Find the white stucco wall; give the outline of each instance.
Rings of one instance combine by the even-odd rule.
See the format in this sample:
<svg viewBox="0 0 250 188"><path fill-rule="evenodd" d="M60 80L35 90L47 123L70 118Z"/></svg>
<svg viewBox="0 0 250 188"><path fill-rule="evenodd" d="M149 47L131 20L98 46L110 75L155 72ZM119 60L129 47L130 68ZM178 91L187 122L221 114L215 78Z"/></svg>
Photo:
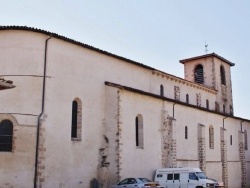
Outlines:
<svg viewBox="0 0 250 188"><path fill-rule="evenodd" d="M222 125L224 116L179 104L133 92L107 86L103 83L107 81L134 88L157 95L160 95L160 85L164 85L164 96L174 99L174 86L180 86L180 101L185 102L188 93L190 104L196 105L196 94L201 93L202 108L206 108L206 99L210 100L210 109L214 109L214 103L216 99L216 92L205 87L196 85L179 78L174 78L164 73L158 74L152 70L71 43L52 37L48 42L45 96L45 110L43 116L43 143L46 150L44 154L44 166L43 175L45 179L43 187L89 187L89 181L100 176L98 169L100 158L99 149L105 147L104 134L109 138L107 159L109 163L109 181L113 183L117 180L115 172L119 167L120 177L137 176L152 178L155 169L161 168L161 134L160 130L162 121L161 110L166 110L169 116L175 115L176 123L177 155L177 166L192 166L198 167L198 145L197 132L198 124L203 124L205 128L206 146L207 175L222 181L220 143L220 129ZM38 116L41 112L42 87L45 46L45 41L50 36L39 33L28 31L17 31L9 30L0 32L1 63L0 75L5 78L14 81L15 89L1 91L0 96L2 100L0 107L0 113L11 113L18 123L16 136L17 143L15 152L7 153L0 153L0 160L6 162L1 167L1 177L5 183L11 183L15 187L32 187L34 173L36 128L38 121ZM232 146L228 144L228 169L237 168L238 172L240 167L238 149L238 133L240 121L233 118L226 118L225 123L227 142L230 134L234 137ZM71 126L72 102L77 96L82 102L82 141L71 141ZM135 118L139 114L143 115L144 130L144 149L137 149L135 145ZM215 144L214 150L209 148L208 137L208 129L211 124L214 128ZM117 149L116 138L117 140L118 123L121 129L120 142L122 143ZM121 166L117 167L117 151L121 154ZM188 139L184 138L184 127L188 125ZM244 127L250 133L250 122L244 122ZM239 182L233 183L230 179L229 185L238 186ZM246 160L250 160L249 149L246 153ZM230 172L228 176L233 177L238 174ZM247 171L249 175L249 163Z"/></svg>

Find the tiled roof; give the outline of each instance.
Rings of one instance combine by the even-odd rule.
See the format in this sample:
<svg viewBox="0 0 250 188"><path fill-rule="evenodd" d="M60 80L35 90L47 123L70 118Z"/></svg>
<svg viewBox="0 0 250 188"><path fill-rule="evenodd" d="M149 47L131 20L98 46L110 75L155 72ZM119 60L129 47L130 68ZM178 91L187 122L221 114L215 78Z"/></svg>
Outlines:
<svg viewBox="0 0 250 188"><path fill-rule="evenodd" d="M185 59L178 61L183 64L184 64L190 61L203 58L210 57L215 57L227 63L231 66L234 66L235 64L220 56L215 53L209 53L211 54L207 54L200 56L198 56L190 58Z"/></svg>
<svg viewBox="0 0 250 188"><path fill-rule="evenodd" d="M109 56L119 59L126 62L131 63L138 66L148 69L152 71L162 73L160 74L168 75L174 78L181 80L185 82L191 82L189 81L184 79L170 74L164 72L151 67L135 61L122 57L94 47L68 38L51 32L35 28L24 26L0 26L0 31L3 30L22 30L35 32L40 33L54 37L74 44L88 49L93 50L106 55ZM199 86L210 89L214 90L212 88L202 85ZM195 84L200 85L198 84L193 82L191 83Z"/></svg>
<svg viewBox="0 0 250 188"><path fill-rule="evenodd" d="M3 30L22 30L35 32L40 33L51 36L55 38L59 39L75 44L79 46L81 46L88 49L93 50L106 55L122 60L127 62L132 63L151 70L157 70L151 67L140 63L123 57L116 55L111 53L94 47L80 42L74 40L51 32L35 28L24 26L0 26L0 31Z"/></svg>
<svg viewBox="0 0 250 188"><path fill-rule="evenodd" d="M220 112L219 112L212 110L207 109L202 107L199 107L195 105L189 104L185 102L180 101L166 97L158 95L148 92L126 86L110 82L106 81L105 82L104 84L107 86L114 87L119 89L128 91L136 93L147 96L163 100L171 102L176 104L183 105L188 107L193 108L204 111L209 112L215 114L222 115L220 116L228 117L236 119L243 121L250 122L250 120L239 117L233 115Z"/></svg>

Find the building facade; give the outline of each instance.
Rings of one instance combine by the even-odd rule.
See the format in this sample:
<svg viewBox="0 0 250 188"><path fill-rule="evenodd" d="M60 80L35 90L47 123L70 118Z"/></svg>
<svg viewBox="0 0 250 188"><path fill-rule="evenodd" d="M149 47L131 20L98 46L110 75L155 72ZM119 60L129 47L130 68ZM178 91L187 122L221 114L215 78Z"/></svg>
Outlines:
<svg viewBox="0 0 250 188"><path fill-rule="evenodd" d="M89 188L91 180L97 179L101 188L106 188L127 177L145 177L153 179L155 169L169 167L200 167L207 176L224 182L225 186L231 188L250 187L250 156L249 145L250 120L234 116L231 77L231 68L234 64L222 57L214 53L186 59L179 61L184 65L185 79L180 78L131 60L118 56L47 31L25 27L8 26L0 28L0 66L0 75L2 79L14 81L16 88L0 91L0 96L2 100L0 107L0 187L80 187Z"/></svg>

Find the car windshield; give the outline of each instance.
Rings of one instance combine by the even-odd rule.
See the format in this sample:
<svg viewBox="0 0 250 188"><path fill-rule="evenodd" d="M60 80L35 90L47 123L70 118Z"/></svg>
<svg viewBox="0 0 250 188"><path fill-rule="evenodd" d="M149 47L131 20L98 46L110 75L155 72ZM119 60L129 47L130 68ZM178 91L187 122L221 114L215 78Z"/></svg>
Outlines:
<svg viewBox="0 0 250 188"><path fill-rule="evenodd" d="M139 178L143 183L150 182L151 182L149 179L145 178Z"/></svg>
<svg viewBox="0 0 250 188"><path fill-rule="evenodd" d="M199 179L206 179L206 177L203 172L196 172L196 176L197 175Z"/></svg>

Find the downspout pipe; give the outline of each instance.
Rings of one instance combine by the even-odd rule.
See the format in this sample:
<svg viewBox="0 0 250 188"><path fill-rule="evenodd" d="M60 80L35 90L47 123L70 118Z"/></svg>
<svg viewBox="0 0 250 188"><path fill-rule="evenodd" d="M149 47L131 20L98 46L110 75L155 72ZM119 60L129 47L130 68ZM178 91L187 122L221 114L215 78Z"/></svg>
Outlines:
<svg viewBox="0 0 250 188"><path fill-rule="evenodd" d="M43 79L42 96L42 105L41 112L38 117L37 127L36 140L36 145L35 160L35 164L34 181L34 188L37 188L37 178L38 162L39 145L39 140L40 126L40 122L41 116L42 116L44 112L45 100L45 94L46 78L47 62L47 54L48 42L52 37L51 35L50 37L46 39L45 44L44 61L44 66Z"/></svg>

